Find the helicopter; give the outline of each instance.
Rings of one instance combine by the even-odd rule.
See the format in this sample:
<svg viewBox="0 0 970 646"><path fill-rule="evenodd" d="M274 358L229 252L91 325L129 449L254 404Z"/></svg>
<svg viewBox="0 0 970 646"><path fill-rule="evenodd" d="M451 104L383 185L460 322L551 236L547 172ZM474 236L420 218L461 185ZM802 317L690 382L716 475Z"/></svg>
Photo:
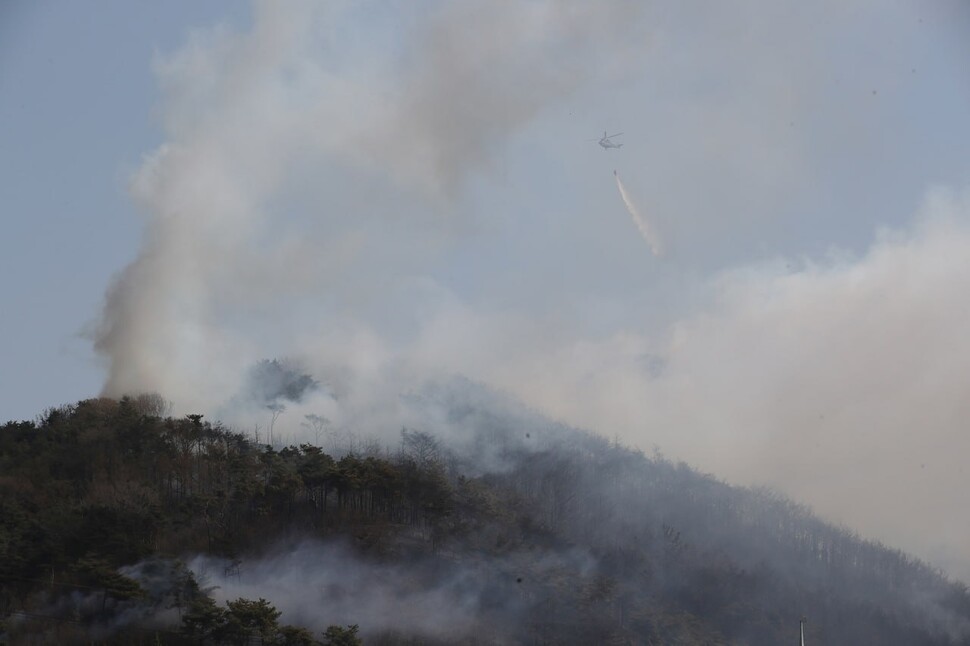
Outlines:
<svg viewBox="0 0 970 646"><path fill-rule="evenodd" d="M589 141L598 141L598 144L605 150L612 148L620 148L624 145L621 143L618 144L611 141L611 137L617 137L623 134L622 132L611 135L607 135L607 131L604 131L603 137L599 140L593 139Z"/></svg>

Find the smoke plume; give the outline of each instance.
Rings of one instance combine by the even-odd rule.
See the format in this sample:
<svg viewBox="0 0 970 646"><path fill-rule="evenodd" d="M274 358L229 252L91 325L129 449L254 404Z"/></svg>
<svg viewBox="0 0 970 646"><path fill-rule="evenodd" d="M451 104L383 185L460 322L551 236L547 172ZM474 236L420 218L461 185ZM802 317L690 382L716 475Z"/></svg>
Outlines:
<svg viewBox="0 0 970 646"><path fill-rule="evenodd" d="M929 65L939 60L935 41L914 33L909 8L847 8L839 2L668 9L658 12L641 2L479 1L459 3L256 3L251 28L199 30L156 63L165 138L133 175L130 191L146 218L142 248L109 288L95 343L107 366L104 395L157 391L175 403L175 413L206 412L248 429L275 424L275 435L291 439L340 438L345 430L394 436L411 413L403 397L442 375L460 374L505 391L547 415L686 460L737 482L766 482L865 533L970 573L970 525L958 513L970 473L958 461L970 448L963 428L970 349L966 341L970 210L965 195L932 196L918 215L912 207L926 192L933 155L904 148L924 138L908 107L926 101L905 56ZM605 171L583 138L621 120L643 122L650 141L628 140L622 151L650 191L652 219L645 219L616 175L620 197L655 256L663 251L655 226L662 225L668 261L659 268L627 239L628 224L602 213L615 198L587 181ZM318 387L285 402L285 410L234 410L254 365L271 358L294 359ZM889 58L884 47L859 48L884 32L900 37Z"/></svg>
<svg viewBox="0 0 970 646"><path fill-rule="evenodd" d="M609 55L632 45L638 10L633 2L594 8L579 2L443 4L428 13L400 7L392 13L414 28L400 44L388 38L368 50L359 49L359 33L335 31L333 24L354 20L353 11L309 3L256 3L253 31L244 35L223 29L195 33L184 49L157 62L168 141L148 156L132 180L132 194L149 216L142 250L110 287L94 345L109 365L104 395L157 390L185 405L203 407L232 396L246 367L277 349L285 351L287 331L273 310L299 305L303 318L341 327L379 300L394 277L422 271L454 229L457 194L473 172L486 167L493 151L546 107L574 93L592 74L619 67ZM370 35L392 27L379 22L356 25ZM609 36L608 52L591 47Z"/></svg>

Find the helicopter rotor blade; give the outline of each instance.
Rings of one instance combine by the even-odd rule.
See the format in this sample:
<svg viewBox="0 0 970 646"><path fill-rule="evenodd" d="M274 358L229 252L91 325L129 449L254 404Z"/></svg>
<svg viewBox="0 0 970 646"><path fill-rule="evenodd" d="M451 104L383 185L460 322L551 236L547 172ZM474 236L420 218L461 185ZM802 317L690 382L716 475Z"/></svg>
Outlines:
<svg viewBox="0 0 970 646"><path fill-rule="evenodd" d="M605 138L610 138L619 136L625 133L620 132L622 133L611 134L613 135L609 135Z"/></svg>

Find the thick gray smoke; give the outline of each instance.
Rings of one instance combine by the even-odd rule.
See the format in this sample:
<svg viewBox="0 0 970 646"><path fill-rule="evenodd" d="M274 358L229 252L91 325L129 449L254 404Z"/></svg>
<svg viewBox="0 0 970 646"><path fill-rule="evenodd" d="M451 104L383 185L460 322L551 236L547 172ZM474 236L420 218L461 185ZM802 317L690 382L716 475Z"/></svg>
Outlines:
<svg viewBox="0 0 970 646"><path fill-rule="evenodd" d="M921 98L904 83L898 63L854 44L874 37L873 25L909 25L910 10L822 3L654 11L640 2L480 1L358 5L257 2L251 29L195 31L181 49L156 61L166 138L133 176L131 193L147 217L143 247L109 289L95 345L107 363L106 396L157 390L175 403L175 412L213 412L246 430L270 427L283 439L339 438L344 431L394 434L409 414L400 396L443 374L463 374L510 393L548 415L678 457L737 482L766 482L861 531L970 574L970 524L957 513L970 474L958 460L970 447L963 429L970 350L966 338L970 208L961 194L933 193L919 213L904 207L922 196L894 193L893 178L924 158L876 153L873 142L917 141L922 134L904 106ZM616 195L597 192L597 151L571 146L619 119L639 120L648 136L628 139L622 151L654 213L679 216L661 220L666 266L642 263L642 244L623 248L630 225L608 216ZM295 357L320 387L277 410L233 411L252 366L271 357ZM631 215L656 254L661 245L633 207ZM893 51L915 56L922 50L908 41Z"/></svg>

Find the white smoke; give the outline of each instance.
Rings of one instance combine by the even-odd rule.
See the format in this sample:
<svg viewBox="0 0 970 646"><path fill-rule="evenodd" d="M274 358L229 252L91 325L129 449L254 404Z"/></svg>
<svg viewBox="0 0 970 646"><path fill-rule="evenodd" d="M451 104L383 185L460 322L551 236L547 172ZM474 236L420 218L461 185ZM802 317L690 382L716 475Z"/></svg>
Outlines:
<svg viewBox="0 0 970 646"><path fill-rule="evenodd" d="M676 324L666 337L625 331L597 341L517 346L497 357L492 379L534 406L573 423L615 434L646 449L655 444L666 453L737 483L768 484L809 505L824 516L915 553L963 577L970 577L970 517L958 513L970 476L964 457L970 450L970 437L963 431L970 409L965 392L970 379L970 307L964 293L970 280L970 192L959 196L937 191L926 202L913 228L882 232L863 257L837 253L818 261L787 259L725 271L711 282L708 304Z"/></svg>
<svg viewBox="0 0 970 646"><path fill-rule="evenodd" d="M206 586L217 586L213 593L219 603L237 598L265 598L282 612L281 621L323 631L330 625L358 624L365 635L385 632L409 634L459 644L471 634L493 637L490 633L504 634L509 627L489 625L493 620L516 622L535 594L529 583L556 570L588 571L595 561L581 549L506 554L502 559L494 556L470 557L445 569L438 563L405 558L387 562L367 561L356 556L354 550L337 543L305 541L296 545L277 546L275 552L258 560L242 562L238 568L227 568L227 561L199 555L187 564ZM515 581L528 573L530 582Z"/></svg>
<svg viewBox="0 0 970 646"><path fill-rule="evenodd" d="M967 208L959 199L931 203L921 224L881 238L861 257L751 264L751 250L778 242L760 233L795 223L826 244L839 234L816 218L852 223L863 240L876 224L904 215L837 208L845 177L858 177L862 204L894 188L866 165L911 159L900 153L873 160L872 141L919 140L918 120L890 122L870 89L826 86L845 69L888 86L899 81L886 57L848 58L855 46L831 54L826 28L846 44L872 29L865 19L882 8L862 9L847 22L843 3L792 3L768 12L757 2L739 8L671 9L657 30L644 2L477 1L461 3L394 3L356 8L356 3L258 2L252 29L197 31L182 49L157 61L167 142L146 157L131 190L148 217L143 247L109 290L96 344L108 367L105 395L157 390L175 403L175 412L212 412L236 395L248 369L260 358L297 356L327 388L281 414L276 433L295 439L308 413L328 418L335 428L400 429L399 395L429 377L456 372L504 390L554 417L681 457L734 481L766 481L871 535L950 563L970 564L970 529L957 513L970 475L957 461L970 447L956 428L965 417L966 365ZM678 213L677 220L663 220L664 243L693 248L698 264L641 272L639 243L621 253L625 221L612 230L594 216L603 200L566 183L590 177L589 162L562 144L582 117L602 123L605 97L655 127L649 147L630 140L623 153L650 169L652 213ZM496 172L506 146L551 174L525 177L525 194L495 179ZM609 82L651 64L653 54L662 59L649 78L660 91L637 103L619 100L629 85ZM654 255L662 251L659 237L616 178L622 200ZM552 175L559 147L575 174ZM810 223L794 220L796 198ZM575 202L564 215L548 205ZM896 124L889 138L877 127Z"/></svg>
<svg viewBox="0 0 970 646"><path fill-rule="evenodd" d="M458 574L434 585L422 585L419 565L408 563L401 565L366 563L355 557L353 551L339 545L306 542L262 560L244 563L238 576L230 576L222 560L199 556L189 562L189 567L209 585L218 586L214 593L219 602L239 598L265 598L283 611L281 621L309 627L315 631L323 631L330 625L357 624L372 632L391 630L444 637L452 633L467 633L476 622L479 590L473 577Z"/></svg>
<svg viewBox="0 0 970 646"><path fill-rule="evenodd" d="M161 391L182 407L206 407L233 394L246 367L261 357L292 351L292 337L307 333L307 320L325 328L360 328L369 308L377 307L398 281L426 267L455 231L456 199L472 172L486 168L493 151L545 108L573 93L594 75L623 66L611 59L644 37L637 31L638 3L619 2L604 6L550 0L530 3L504 2L442 3L431 8L395 7L387 20L412 25L400 43L390 39L364 50L360 43L382 25L357 22L358 34L339 30L334 25L353 24L354 9L311 2L287 3L258 2L251 33L233 33L221 28L195 34L186 47L156 65L165 95L164 117L169 141L149 156L132 181L132 192L149 217L142 250L110 287L95 346L109 364L103 393L113 397L128 392Z"/></svg>
<svg viewBox="0 0 970 646"><path fill-rule="evenodd" d="M659 257L662 255L662 249L659 237L657 233L641 213L629 195L617 172L614 171L617 186L622 200L635 225L643 238L649 246L654 256Z"/></svg>

